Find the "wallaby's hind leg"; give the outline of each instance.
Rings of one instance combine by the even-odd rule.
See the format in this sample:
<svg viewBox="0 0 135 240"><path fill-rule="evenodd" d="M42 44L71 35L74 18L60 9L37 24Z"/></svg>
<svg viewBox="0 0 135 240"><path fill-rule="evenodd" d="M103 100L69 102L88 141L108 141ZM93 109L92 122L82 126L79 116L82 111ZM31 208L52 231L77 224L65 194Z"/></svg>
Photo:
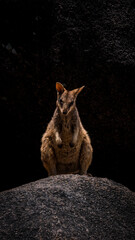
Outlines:
<svg viewBox="0 0 135 240"><path fill-rule="evenodd" d="M92 161L92 157L93 149L90 143L90 141L88 137L85 137L82 143L80 155L80 168L79 172L81 175L86 174L87 174L87 171Z"/></svg>
<svg viewBox="0 0 135 240"><path fill-rule="evenodd" d="M42 139L41 152L41 160L45 169L47 170L48 174L48 176L55 175L57 174L56 167L56 161L55 157L54 152L49 139L48 138L44 138Z"/></svg>

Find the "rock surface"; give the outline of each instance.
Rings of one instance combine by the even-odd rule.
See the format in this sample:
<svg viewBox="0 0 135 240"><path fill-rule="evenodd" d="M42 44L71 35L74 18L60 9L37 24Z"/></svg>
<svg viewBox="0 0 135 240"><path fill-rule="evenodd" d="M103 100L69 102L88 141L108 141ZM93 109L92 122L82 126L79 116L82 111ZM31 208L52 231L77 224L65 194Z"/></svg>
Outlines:
<svg viewBox="0 0 135 240"><path fill-rule="evenodd" d="M58 239L81 240L89 239L93 240L98 239L114 239L123 239L134 239L135 233L135 193L134 193L124 186L105 178L99 178L86 176L72 175L58 175L60 176L51 177L34 182L0 193L0 240L39 239L54 240Z"/></svg>

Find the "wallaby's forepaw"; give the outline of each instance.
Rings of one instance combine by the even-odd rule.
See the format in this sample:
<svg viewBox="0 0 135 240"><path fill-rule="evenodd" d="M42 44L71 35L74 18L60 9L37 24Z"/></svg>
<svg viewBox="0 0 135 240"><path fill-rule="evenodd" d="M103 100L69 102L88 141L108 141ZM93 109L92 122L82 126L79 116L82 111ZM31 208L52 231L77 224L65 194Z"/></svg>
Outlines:
<svg viewBox="0 0 135 240"><path fill-rule="evenodd" d="M69 143L69 144L71 148L74 147L75 144L72 142Z"/></svg>
<svg viewBox="0 0 135 240"><path fill-rule="evenodd" d="M62 144L57 144L59 148L62 148L63 144L61 143Z"/></svg>
<svg viewBox="0 0 135 240"><path fill-rule="evenodd" d="M60 149L62 146L62 141L60 137L57 137L56 140L57 145Z"/></svg>
<svg viewBox="0 0 135 240"><path fill-rule="evenodd" d="M62 141L60 137L58 140L57 138L57 146L60 148L62 148Z"/></svg>

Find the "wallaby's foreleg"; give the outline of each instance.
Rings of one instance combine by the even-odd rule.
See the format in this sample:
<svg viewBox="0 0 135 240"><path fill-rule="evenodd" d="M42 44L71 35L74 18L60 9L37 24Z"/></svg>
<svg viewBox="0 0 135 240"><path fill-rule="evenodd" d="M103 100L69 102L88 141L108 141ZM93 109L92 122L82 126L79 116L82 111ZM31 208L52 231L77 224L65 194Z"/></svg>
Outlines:
<svg viewBox="0 0 135 240"><path fill-rule="evenodd" d="M58 146L58 147L62 147L62 140L58 131L56 131L55 135L56 143Z"/></svg>
<svg viewBox="0 0 135 240"><path fill-rule="evenodd" d="M75 128L73 132L72 141L70 143L70 147L74 147L74 146L76 143L78 139L78 137L79 129L77 128Z"/></svg>
<svg viewBox="0 0 135 240"><path fill-rule="evenodd" d="M48 172L48 176L55 175L57 174L56 167L56 160L53 149L50 143L50 140L48 138L44 138L41 146L41 158L43 165L47 171Z"/></svg>
<svg viewBox="0 0 135 240"><path fill-rule="evenodd" d="M90 141L88 137L84 138L84 139L82 143L80 155L80 168L79 172L81 175L86 174L87 174L87 171L92 161L92 157L93 149L90 143Z"/></svg>

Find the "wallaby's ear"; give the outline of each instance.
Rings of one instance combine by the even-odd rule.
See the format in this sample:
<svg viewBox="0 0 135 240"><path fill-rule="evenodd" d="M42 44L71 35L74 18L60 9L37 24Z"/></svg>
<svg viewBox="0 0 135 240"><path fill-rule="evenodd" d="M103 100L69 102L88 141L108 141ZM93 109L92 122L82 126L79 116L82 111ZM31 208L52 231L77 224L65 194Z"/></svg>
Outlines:
<svg viewBox="0 0 135 240"><path fill-rule="evenodd" d="M85 86L83 86L79 88L73 90L75 96L77 97L78 94L82 91Z"/></svg>
<svg viewBox="0 0 135 240"><path fill-rule="evenodd" d="M59 82L56 82L56 89L61 95L63 93L65 89L63 85Z"/></svg>

